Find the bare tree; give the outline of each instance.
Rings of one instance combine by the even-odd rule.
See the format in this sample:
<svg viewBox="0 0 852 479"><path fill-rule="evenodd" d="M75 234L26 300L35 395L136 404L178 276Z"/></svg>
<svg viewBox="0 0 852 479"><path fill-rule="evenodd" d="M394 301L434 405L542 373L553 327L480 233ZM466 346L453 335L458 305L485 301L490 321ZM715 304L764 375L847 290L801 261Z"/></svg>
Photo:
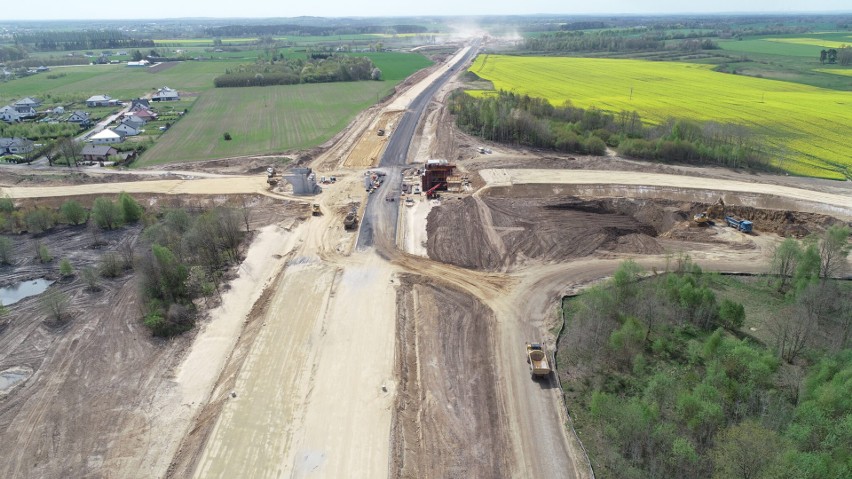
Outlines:
<svg viewBox="0 0 852 479"><path fill-rule="evenodd" d="M243 220L245 225L246 233L250 233L250 224L251 216L252 212L250 204L250 197L247 195L241 195L239 197L242 209L241 210Z"/></svg>
<svg viewBox="0 0 852 479"><path fill-rule="evenodd" d="M779 357L789 362L793 362L798 355L802 353L810 339L815 325L795 308L792 310L776 311L772 318L768 321L767 326L774 339L776 351Z"/></svg>
<svg viewBox="0 0 852 479"><path fill-rule="evenodd" d="M846 264L846 260L850 250L848 239L850 234L850 228L846 226L834 225L827 230L819 244L820 266L820 274L823 280L839 275L843 270Z"/></svg>
<svg viewBox="0 0 852 479"><path fill-rule="evenodd" d="M66 137L59 140L57 147L59 151L66 160L69 167L72 166L72 161L75 168L78 164L83 147L82 143L76 141L71 137Z"/></svg>
<svg viewBox="0 0 852 479"><path fill-rule="evenodd" d="M780 282L778 290L782 292L785 290L796 269L796 265L801 254L801 249L798 242L791 238L787 238L775 248L772 260L772 267L771 271L779 276Z"/></svg>

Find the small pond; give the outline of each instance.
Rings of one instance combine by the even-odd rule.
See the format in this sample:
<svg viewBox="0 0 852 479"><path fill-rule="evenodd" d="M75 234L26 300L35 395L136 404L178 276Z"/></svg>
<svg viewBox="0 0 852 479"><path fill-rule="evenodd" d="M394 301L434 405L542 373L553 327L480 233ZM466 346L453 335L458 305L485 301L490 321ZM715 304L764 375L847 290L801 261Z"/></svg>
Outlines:
<svg viewBox="0 0 852 479"><path fill-rule="evenodd" d="M0 302L5 306L13 304L27 297L37 295L45 291L54 281L41 278L23 281L4 288L0 288Z"/></svg>
<svg viewBox="0 0 852 479"><path fill-rule="evenodd" d="M11 391L16 386L28 379L33 374L33 370L28 367L16 367L3 370L0 374L0 394L5 394Z"/></svg>

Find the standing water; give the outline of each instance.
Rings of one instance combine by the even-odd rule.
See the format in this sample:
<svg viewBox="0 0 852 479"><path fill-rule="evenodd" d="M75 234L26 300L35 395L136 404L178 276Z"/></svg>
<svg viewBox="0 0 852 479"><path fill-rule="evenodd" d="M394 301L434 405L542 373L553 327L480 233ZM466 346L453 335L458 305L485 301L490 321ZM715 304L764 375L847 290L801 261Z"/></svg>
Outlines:
<svg viewBox="0 0 852 479"><path fill-rule="evenodd" d="M23 281L8 287L0 288L0 304L7 306L15 303L27 297L37 295L46 290L54 281L49 280L42 278L38 279Z"/></svg>

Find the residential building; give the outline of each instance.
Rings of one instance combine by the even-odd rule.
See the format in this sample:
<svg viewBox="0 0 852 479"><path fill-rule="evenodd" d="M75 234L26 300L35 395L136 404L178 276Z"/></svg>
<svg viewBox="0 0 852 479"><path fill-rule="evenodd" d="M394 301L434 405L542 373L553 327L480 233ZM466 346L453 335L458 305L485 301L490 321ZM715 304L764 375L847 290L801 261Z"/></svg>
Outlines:
<svg viewBox="0 0 852 479"><path fill-rule="evenodd" d="M19 100L14 103L14 107L19 107L28 106L34 108L38 108L42 103L41 101L35 98L30 97L26 97Z"/></svg>
<svg viewBox="0 0 852 479"><path fill-rule="evenodd" d="M80 123L85 123L90 121L90 116L88 112L80 110L75 110L66 120L67 122Z"/></svg>
<svg viewBox="0 0 852 479"><path fill-rule="evenodd" d="M126 123L121 123L120 125L112 129L114 131L124 136L135 136L139 134L140 130L133 127Z"/></svg>
<svg viewBox="0 0 852 479"><path fill-rule="evenodd" d="M123 118L121 122L123 124L129 125L131 127L138 130L146 124L145 120L135 115L128 115Z"/></svg>
<svg viewBox="0 0 852 479"><path fill-rule="evenodd" d="M31 152L35 149L34 142L25 138L0 138L0 154L16 154L23 155Z"/></svg>
<svg viewBox="0 0 852 479"><path fill-rule="evenodd" d="M124 139L122 135L110 129L106 129L89 137L89 140L94 144L99 144L120 143Z"/></svg>
<svg viewBox="0 0 852 479"><path fill-rule="evenodd" d="M21 121L22 117L13 106L5 106L0 109L0 120L10 123L16 123Z"/></svg>
<svg viewBox="0 0 852 479"><path fill-rule="evenodd" d="M110 157L118 155L118 150L111 146L107 145L86 144L83 148L81 153L84 161L96 161L100 162L107 161Z"/></svg>
<svg viewBox="0 0 852 479"><path fill-rule="evenodd" d="M107 95L95 95L86 100L87 107L93 107L110 106L111 102L115 102Z"/></svg>
<svg viewBox="0 0 852 479"><path fill-rule="evenodd" d="M159 89L157 93L153 95L152 100L156 102L161 101L175 101L181 99L177 91L168 87L164 86L163 88Z"/></svg>
<svg viewBox="0 0 852 479"><path fill-rule="evenodd" d="M148 121L154 120L157 118L157 114L150 110L143 109L135 111L133 115L142 119L147 122Z"/></svg>
<svg viewBox="0 0 852 479"><path fill-rule="evenodd" d="M139 109L150 109L149 99L139 98L131 100L131 105L130 112L136 111Z"/></svg>

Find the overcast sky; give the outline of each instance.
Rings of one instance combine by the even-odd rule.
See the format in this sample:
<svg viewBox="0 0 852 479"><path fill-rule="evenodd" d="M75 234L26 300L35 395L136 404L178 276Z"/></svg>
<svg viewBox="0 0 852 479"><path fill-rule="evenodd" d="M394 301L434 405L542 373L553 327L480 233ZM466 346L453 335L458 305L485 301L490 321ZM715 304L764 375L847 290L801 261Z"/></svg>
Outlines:
<svg viewBox="0 0 852 479"><path fill-rule="evenodd" d="M625 13L632 14L676 13L780 12L852 12L852 1L848 0L652 0L601 0L597 1L579 0L440 0L418 1L396 0L293 0L278 2L271 0L146 0L139 2L110 2L83 0L38 0L32 1L0 0L0 20L71 19L115 19L205 17L273 17L318 16L328 17L351 16L467 15L533 14L538 13L565 14Z"/></svg>

